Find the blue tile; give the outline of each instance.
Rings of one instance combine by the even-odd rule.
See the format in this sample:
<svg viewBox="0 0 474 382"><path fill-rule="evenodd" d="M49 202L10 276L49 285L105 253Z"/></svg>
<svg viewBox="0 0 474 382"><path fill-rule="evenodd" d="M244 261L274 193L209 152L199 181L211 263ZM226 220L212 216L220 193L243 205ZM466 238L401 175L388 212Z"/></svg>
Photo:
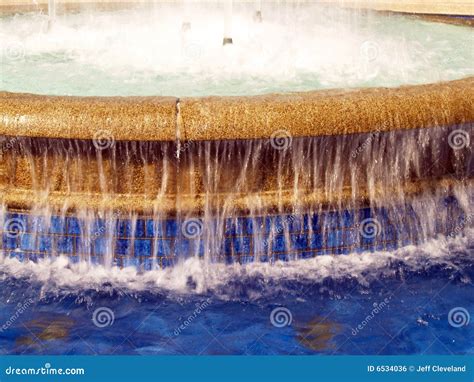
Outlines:
<svg viewBox="0 0 474 382"><path fill-rule="evenodd" d="M161 259L161 264L163 268L169 267L175 265L176 263L176 259L167 257Z"/></svg>
<svg viewBox="0 0 474 382"><path fill-rule="evenodd" d="M240 254L250 254L250 238L246 237L244 238L235 238L233 241L234 249L235 253Z"/></svg>
<svg viewBox="0 0 474 382"><path fill-rule="evenodd" d="M307 249L308 245L308 239L306 234L300 234L296 235L291 235L291 239L292 247L296 250L303 250Z"/></svg>
<svg viewBox="0 0 474 382"><path fill-rule="evenodd" d="M164 239L158 241L158 247L157 256L159 257L163 257L170 256L173 254L172 251L172 244L171 240L164 240Z"/></svg>
<svg viewBox="0 0 474 382"><path fill-rule="evenodd" d="M344 239L343 244L346 246L352 246L356 245L359 241L360 235L359 230L349 230L351 231L346 231L344 235Z"/></svg>
<svg viewBox="0 0 474 382"><path fill-rule="evenodd" d="M80 225L78 219L74 217L67 217L66 219L67 229L67 233L76 235L80 235L81 231Z"/></svg>
<svg viewBox="0 0 474 382"><path fill-rule="evenodd" d="M343 231L330 231L329 233L328 231L327 246L330 247L338 247L343 246Z"/></svg>
<svg viewBox="0 0 474 382"><path fill-rule="evenodd" d="M73 237L69 236L63 236L56 239L56 251L61 254L73 254L74 250L73 243Z"/></svg>
<svg viewBox="0 0 474 382"><path fill-rule="evenodd" d="M57 216L53 216L51 217L50 226L50 232L56 234L61 234L66 233L65 225L66 227L65 221L66 220L61 217Z"/></svg>
<svg viewBox="0 0 474 382"><path fill-rule="evenodd" d="M223 251L225 255L232 255L233 251L232 246L232 239L230 238L226 238L224 241L224 247Z"/></svg>
<svg viewBox="0 0 474 382"><path fill-rule="evenodd" d="M107 232L107 223L105 219L95 219L92 225L92 227L91 236L95 238L105 236Z"/></svg>
<svg viewBox="0 0 474 382"><path fill-rule="evenodd" d="M122 259L122 265L125 267L131 267L129 266L135 267L139 266L140 262L141 261L137 258L128 258L128 257Z"/></svg>
<svg viewBox="0 0 474 382"><path fill-rule="evenodd" d="M344 227L346 228L350 228L354 226L355 222L355 220L354 213L350 211L345 210L342 214L342 222Z"/></svg>
<svg viewBox="0 0 474 382"><path fill-rule="evenodd" d="M320 216L317 214L313 214L311 218L311 227L313 231L320 231L320 224L321 216Z"/></svg>
<svg viewBox="0 0 474 382"><path fill-rule="evenodd" d="M147 271L155 269L155 263L153 259L151 259L145 258L147 259L143 259L142 264L143 269Z"/></svg>
<svg viewBox="0 0 474 382"><path fill-rule="evenodd" d="M135 237L139 238L143 238L147 236L146 235L145 221L141 219L139 219L136 221L135 232Z"/></svg>
<svg viewBox="0 0 474 382"><path fill-rule="evenodd" d="M160 238L164 236L164 232L163 225L164 225L163 221L155 221L151 219L147 219L149 220L146 220L146 236L152 238L156 237L160 237Z"/></svg>
<svg viewBox="0 0 474 382"><path fill-rule="evenodd" d="M273 251L276 252L284 252L286 247L285 244L285 237L281 235L274 237L273 244Z"/></svg>
<svg viewBox="0 0 474 382"><path fill-rule="evenodd" d="M180 230L178 226L178 224L176 220L167 220L165 223L165 228L166 236L169 237L176 237L180 234Z"/></svg>
<svg viewBox="0 0 474 382"><path fill-rule="evenodd" d="M48 233L46 219L42 216L32 215L29 216L28 225L28 231L36 233Z"/></svg>
<svg viewBox="0 0 474 382"><path fill-rule="evenodd" d="M107 247L107 239L105 238L98 238L94 240L93 245L93 253L97 256L104 256L106 255Z"/></svg>
<svg viewBox="0 0 474 382"><path fill-rule="evenodd" d="M127 255L129 254L130 246L130 241L128 240L122 239L118 239L117 238L116 243L115 253L119 255Z"/></svg>
<svg viewBox="0 0 474 382"><path fill-rule="evenodd" d="M20 248L24 251L32 251L36 250L36 235L30 234L22 234L20 238Z"/></svg>
<svg viewBox="0 0 474 382"><path fill-rule="evenodd" d="M120 220L116 222L115 235L116 236L122 238L130 238L131 236L131 222L128 220Z"/></svg>
<svg viewBox="0 0 474 382"><path fill-rule="evenodd" d="M311 240L311 248L314 249L321 249L323 245L322 235L318 234L313 234Z"/></svg>
<svg viewBox="0 0 474 382"><path fill-rule="evenodd" d="M30 261L37 262L45 258L45 254L35 253L30 253L32 254L28 254L28 258Z"/></svg>
<svg viewBox="0 0 474 382"><path fill-rule="evenodd" d="M11 252L8 254L10 258L15 258L20 261L22 262L27 258L24 253L20 252Z"/></svg>
<svg viewBox="0 0 474 382"><path fill-rule="evenodd" d="M44 252L49 252L49 254L52 250L52 238L51 236L41 235L38 239L38 247L39 251Z"/></svg>
<svg viewBox="0 0 474 382"><path fill-rule="evenodd" d="M136 239L134 242L134 255L137 256L152 256L152 244L151 239L144 239L146 240L140 239Z"/></svg>
<svg viewBox="0 0 474 382"><path fill-rule="evenodd" d="M341 221L339 213L334 211L329 211L325 216L325 218L323 224L326 228L333 229L341 228Z"/></svg>
<svg viewBox="0 0 474 382"><path fill-rule="evenodd" d="M297 216L291 215L293 216L289 216L288 220L289 230L291 232L300 233L304 231L308 231L309 230L308 217L307 215L301 216Z"/></svg>
<svg viewBox="0 0 474 382"><path fill-rule="evenodd" d="M253 256L241 256L239 260L241 264L244 264L253 263L255 260Z"/></svg>
<svg viewBox="0 0 474 382"><path fill-rule="evenodd" d="M15 236L11 236L4 234L3 237L3 248L6 249L16 249L18 246L17 241L17 237Z"/></svg>

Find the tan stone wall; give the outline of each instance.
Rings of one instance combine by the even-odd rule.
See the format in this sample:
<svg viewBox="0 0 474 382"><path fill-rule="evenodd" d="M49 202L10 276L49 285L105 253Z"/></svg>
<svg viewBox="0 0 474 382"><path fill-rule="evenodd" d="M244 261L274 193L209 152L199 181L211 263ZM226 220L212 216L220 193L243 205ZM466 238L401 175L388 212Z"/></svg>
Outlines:
<svg viewBox="0 0 474 382"><path fill-rule="evenodd" d="M370 0L320 0L316 2L327 4L333 4L351 7L358 7L366 9L371 9L383 11L389 11L409 13L434 14L451 15L474 15L474 2L467 0ZM66 4L115 4L119 5L137 3L162 3L178 2L175 0L80 0L58 0L59 6ZM25 9L37 7L44 7L48 2L48 0L37 0L34 2L31 0L1 0L0 5L0 9L3 7L11 10L17 7L17 9ZM203 2L212 2L212 0L188 0L196 3ZM265 1L271 4L272 0ZM252 2L244 0L240 2Z"/></svg>

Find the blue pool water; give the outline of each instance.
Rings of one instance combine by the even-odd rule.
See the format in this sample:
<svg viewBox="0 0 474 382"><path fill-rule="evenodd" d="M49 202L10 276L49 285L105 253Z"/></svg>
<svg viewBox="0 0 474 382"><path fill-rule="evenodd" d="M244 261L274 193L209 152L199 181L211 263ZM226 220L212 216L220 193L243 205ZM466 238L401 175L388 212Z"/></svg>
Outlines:
<svg viewBox="0 0 474 382"><path fill-rule="evenodd" d="M406 247L397 251L335 256L325 255L310 259L283 263L242 265L206 264L197 259L191 259L174 267L141 273L131 268L120 270L82 264L70 264L64 259L25 264L8 257L1 258L0 291L0 350L7 354L418 354L474 354L474 334L470 320L474 310L474 237L471 229L463 237L452 239L439 238L415 247Z"/></svg>

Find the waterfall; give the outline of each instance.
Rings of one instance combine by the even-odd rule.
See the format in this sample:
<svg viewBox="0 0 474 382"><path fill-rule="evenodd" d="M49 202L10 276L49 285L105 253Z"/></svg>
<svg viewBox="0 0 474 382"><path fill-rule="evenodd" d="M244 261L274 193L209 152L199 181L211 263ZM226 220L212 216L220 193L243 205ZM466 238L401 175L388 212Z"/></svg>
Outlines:
<svg viewBox="0 0 474 382"><path fill-rule="evenodd" d="M56 0L48 0L48 28L51 28L55 21L56 17Z"/></svg>
<svg viewBox="0 0 474 382"><path fill-rule="evenodd" d="M381 249L388 249L462 231L463 225L472 224L472 185L469 180L474 174L472 150L453 147L453 134L472 135L472 124L460 126L348 135L299 138L281 137L277 140L209 141L155 142L116 142L105 147L98 147L89 141L18 138L8 144L0 169L1 184L15 184L15 200L32 203L31 215L38 217L26 223L28 233L18 239L26 249L43 244L53 255L68 254L81 261L100 262L108 266L138 264L143 261L166 266L168 261L199 255L208 262L236 259L242 261L267 260L271 257L290 259L329 253L345 253L373 248L375 242L360 233L361 225L368 223L383 242ZM327 244L324 250L300 249L322 241ZM1 227L6 225L6 204L12 205L3 198ZM343 234L345 246L330 249L331 243L341 241ZM44 236L44 232L54 232L53 239ZM145 260L136 253L147 253Z"/></svg>
<svg viewBox="0 0 474 382"><path fill-rule="evenodd" d="M233 4L233 0L226 0L225 3L224 25L224 30L223 45L231 44L233 43L232 34L232 22Z"/></svg>

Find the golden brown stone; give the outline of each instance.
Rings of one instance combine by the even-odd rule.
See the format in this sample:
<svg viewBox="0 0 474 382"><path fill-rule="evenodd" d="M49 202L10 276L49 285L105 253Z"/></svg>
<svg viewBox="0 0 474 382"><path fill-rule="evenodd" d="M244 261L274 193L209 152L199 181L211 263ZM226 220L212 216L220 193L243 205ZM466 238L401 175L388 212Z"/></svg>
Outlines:
<svg viewBox="0 0 474 382"><path fill-rule="evenodd" d="M97 139L102 138L114 140L135 140L166 141L175 139L176 123L176 99L169 97L68 97L45 96L0 92L0 135L9 136L37 137L83 139Z"/></svg>
<svg viewBox="0 0 474 382"><path fill-rule="evenodd" d="M212 140L270 138L278 130L286 130L292 137L350 134L379 131L447 126L474 121L474 77L461 80L435 84L394 88L385 88L334 90L246 97L222 97L188 98L180 99L180 110L183 123L181 135L184 140Z"/></svg>

